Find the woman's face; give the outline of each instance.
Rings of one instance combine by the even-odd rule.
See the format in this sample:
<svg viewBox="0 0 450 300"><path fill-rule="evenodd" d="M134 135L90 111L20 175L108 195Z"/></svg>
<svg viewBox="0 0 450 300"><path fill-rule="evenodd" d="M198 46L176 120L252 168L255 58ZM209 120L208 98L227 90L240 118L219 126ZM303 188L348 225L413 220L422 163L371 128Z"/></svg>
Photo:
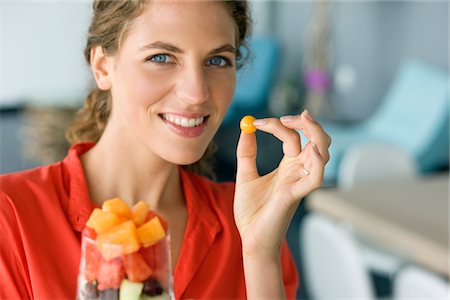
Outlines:
<svg viewBox="0 0 450 300"><path fill-rule="evenodd" d="M137 147L144 146L166 161L181 165L193 163L200 159L218 128L234 95L236 72L235 22L221 2L191 1L152 1L141 16L134 21L117 54L107 58L111 61L109 72L113 102L111 115L108 125L117 130L119 142L128 142Z"/></svg>

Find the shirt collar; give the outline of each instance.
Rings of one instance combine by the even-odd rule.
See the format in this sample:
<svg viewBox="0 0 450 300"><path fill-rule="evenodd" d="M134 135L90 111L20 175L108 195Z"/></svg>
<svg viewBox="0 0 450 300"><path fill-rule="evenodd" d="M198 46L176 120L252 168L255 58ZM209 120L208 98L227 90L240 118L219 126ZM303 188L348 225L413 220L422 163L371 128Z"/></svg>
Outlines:
<svg viewBox="0 0 450 300"><path fill-rule="evenodd" d="M83 168L80 157L94 146L96 143L78 143L80 144L75 144L70 148L67 156L63 161L63 165L66 173L69 175L67 181L69 191L68 217L73 229L78 232L82 230L92 211L97 206L91 201L89 193Z"/></svg>
<svg viewBox="0 0 450 300"><path fill-rule="evenodd" d="M207 188L209 184L207 180L184 170L180 167L180 173L188 215L188 221L186 227L181 250L174 272L174 281L176 284L174 290L176 298L181 298L183 293L204 259L215 240L218 233L222 231L222 226L218 217L211 207L214 206L210 202L216 200L210 189Z"/></svg>
<svg viewBox="0 0 450 300"><path fill-rule="evenodd" d="M208 183L208 179L192 173L180 167L180 176L187 209L189 217L195 216L211 230L211 232L216 231L220 231L222 227L216 214L212 211L210 202L215 200L210 190L204 188Z"/></svg>

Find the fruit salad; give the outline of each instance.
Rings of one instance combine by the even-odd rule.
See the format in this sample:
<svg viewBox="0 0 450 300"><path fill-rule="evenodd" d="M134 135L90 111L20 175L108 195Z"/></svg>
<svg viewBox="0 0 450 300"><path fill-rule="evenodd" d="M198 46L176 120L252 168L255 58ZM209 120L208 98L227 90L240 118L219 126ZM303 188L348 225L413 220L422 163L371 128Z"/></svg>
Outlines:
<svg viewBox="0 0 450 300"><path fill-rule="evenodd" d="M90 216L82 233L82 246L77 296L78 299L118 299L122 300L173 299L172 278L170 260L170 250L167 221L151 210L146 202L140 201L130 209L122 199L114 198L104 202L101 208L94 209Z"/></svg>

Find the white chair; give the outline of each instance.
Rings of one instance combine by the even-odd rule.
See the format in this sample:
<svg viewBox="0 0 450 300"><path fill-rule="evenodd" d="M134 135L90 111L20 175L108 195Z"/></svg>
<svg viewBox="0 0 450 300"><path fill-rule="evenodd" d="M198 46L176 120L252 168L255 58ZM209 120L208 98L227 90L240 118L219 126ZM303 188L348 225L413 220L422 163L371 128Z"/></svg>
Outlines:
<svg viewBox="0 0 450 300"><path fill-rule="evenodd" d="M357 186L376 183L398 181L405 180L417 177L419 173L417 164L410 154L404 150L396 146L381 142L368 142L370 143L359 144L351 147L343 156L338 172L338 179L337 184L340 189L345 190L350 190Z"/></svg>
<svg viewBox="0 0 450 300"><path fill-rule="evenodd" d="M338 174L338 188L345 191L366 185L370 185L383 183L388 184L392 184L396 182L410 180L419 177L419 169L417 164L413 157L406 151L397 146L383 142L368 142L352 146L344 155L340 164ZM359 244L366 266L370 269L389 278L397 271L404 262L403 258L370 244L363 240L358 240Z"/></svg>
<svg viewBox="0 0 450 300"><path fill-rule="evenodd" d="M399 270L395 277L393 289L393 300L446 300L450 299L450 289L449 282L445 280L441 277L435 274L418 267L410 265Z"/></svg>
<svg viewBox="0 0 450 300"><path fill-rule="evenodd" d="M333 299L352 300L370 300L375 298L375 293L357 243L350 232L343 226L339 226L328 218L314 213L311 213L306 216L301 226L301 253L306 277L304 279L307 285L308 290L313 299L318 300Z"/></svg>

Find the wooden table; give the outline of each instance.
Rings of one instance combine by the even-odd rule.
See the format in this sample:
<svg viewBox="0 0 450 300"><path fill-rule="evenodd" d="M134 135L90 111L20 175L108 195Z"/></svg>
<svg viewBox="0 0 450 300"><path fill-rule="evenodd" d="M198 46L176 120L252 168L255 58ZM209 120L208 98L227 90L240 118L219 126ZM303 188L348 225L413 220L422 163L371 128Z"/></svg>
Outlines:
<svg viewBox="0 0 450 300"><path fill-rule="evenodd" d="M315 191L309 197L306 205L309 209L326 215L344 223L349 223L357 233L391 251L445 276L449 278L449 178L447 173L405 182L359 187L351 191L342 191L336 188L326 188Z"/></svg>

